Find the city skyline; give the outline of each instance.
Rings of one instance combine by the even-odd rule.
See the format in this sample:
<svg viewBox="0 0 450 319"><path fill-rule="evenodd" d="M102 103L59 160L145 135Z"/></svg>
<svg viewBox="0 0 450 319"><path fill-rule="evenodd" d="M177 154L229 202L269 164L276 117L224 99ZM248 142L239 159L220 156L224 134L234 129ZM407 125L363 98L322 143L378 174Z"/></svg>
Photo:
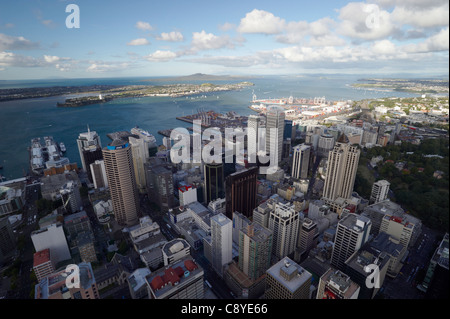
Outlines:
<svg viewBox="0 0 450 319"><path fill-rule="evenodd" d="M154 2L134 1L127 6L112 2L76 2L79 9L79 28L67 28L66 20L74 11L66 11L69 1L51 1L33 4L16 1L3 4L0 14L0 80L27 79L116 77L133 76L171 76L198 73L234 75L309 74L313 73L390 74L407 73L420 76L448 76L449 20L449 5L447 1L436 0L431 2L374 0L367 2L323 1L313 4L300 1L290 2L252 1L224 3L188 2Z"/></svg>

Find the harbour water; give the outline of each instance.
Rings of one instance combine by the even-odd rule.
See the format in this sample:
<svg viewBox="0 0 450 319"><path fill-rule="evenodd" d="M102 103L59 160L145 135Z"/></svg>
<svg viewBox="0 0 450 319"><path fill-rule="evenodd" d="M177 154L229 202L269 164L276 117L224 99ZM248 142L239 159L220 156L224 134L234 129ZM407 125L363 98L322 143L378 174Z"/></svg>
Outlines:
<svg viewBox="0 0 450 319"><path fill-rule="evenodd" d="M156 137L158 144L162 144L162 136L158 135L158 130L180 127L187 127L192 125L178 120L175 117L198 113L196 109L212 110L222 113L234 111L241 115L247 115L255 113L247 107L251 104L253 92L259 98L301 97L310 98L323 96L328 100L356 100L396 96L401 97L419 96L412 93L357 89L349 86L363 76L331 76L275 77L245 78L256 85L237 91L217 92L195 96L173 98L167 97L123 98L104 103L74 108L58 108L55 104L76 95L0 102L0 163L3 167L0 172L8 180L22 177L29 169L28 148L33 137L53 136L56 142L63 142L67 148L66 157L81 166L76 140L79 133L87 131L87 125L100 135L103 147L110 141L106 134L116 131L129 130L136 126L148 131ZM172 82L142 82L142 78L109 79L38 80L34 81L0 81L0 88L10 88L52 86L71 86L101 84L126 85L138 84L168 84ZM231 81L219 81L226 84Z"/></svg>

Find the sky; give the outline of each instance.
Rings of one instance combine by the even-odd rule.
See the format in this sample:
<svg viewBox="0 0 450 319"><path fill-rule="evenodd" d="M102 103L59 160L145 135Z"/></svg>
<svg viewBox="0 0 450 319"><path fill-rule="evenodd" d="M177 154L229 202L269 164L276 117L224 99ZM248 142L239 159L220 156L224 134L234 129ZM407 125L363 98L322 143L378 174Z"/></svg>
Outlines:
<svg viewBox="0 0 450 319"><path fill-rule="evenodd" d="M448 76L449 60L449 0L372 0L364 2L332 1L268 0L229 0L225 1L207 0L167 0L163 1L119 0L16 0L0 2L0 80L67 78L134 77L178 76L199 73L222 75L256 75L353 74L370 75L409 74L413 76ZM75 4L79 10L72 10L70 4Z"/></svg>

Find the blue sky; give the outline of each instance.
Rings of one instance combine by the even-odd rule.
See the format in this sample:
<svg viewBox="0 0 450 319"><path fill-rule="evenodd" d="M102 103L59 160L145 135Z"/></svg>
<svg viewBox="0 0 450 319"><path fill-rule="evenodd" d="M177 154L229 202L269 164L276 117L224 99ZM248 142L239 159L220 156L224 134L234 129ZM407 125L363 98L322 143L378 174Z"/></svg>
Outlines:
<svg viewBox="0 0 450 319"><path fill-rule="evenodd" d="M279 0L237 1L192 0L140 1L81 1L45 0L35 1L15 0L0 4L0 80L27 79L144 76L188 75L194 73L251 75L270 74L348 73L365 75L407 73L414 75L448 75L449 29L449 0L373 0L364 2ZM66 6L72 3L78 5L80 12L80 28L66 28Z"/></svg>

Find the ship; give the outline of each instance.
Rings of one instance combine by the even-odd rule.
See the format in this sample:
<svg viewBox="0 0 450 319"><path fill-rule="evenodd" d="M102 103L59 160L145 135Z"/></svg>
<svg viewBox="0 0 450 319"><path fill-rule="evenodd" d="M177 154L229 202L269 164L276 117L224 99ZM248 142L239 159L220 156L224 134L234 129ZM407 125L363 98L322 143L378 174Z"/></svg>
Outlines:
<svg viewBox="0 0 450 319"><path fill-rule="evenodd" d="M60 150L63 154L64 153L66 152L66 148L64 143L62 142L59 144Z"/></svg>

